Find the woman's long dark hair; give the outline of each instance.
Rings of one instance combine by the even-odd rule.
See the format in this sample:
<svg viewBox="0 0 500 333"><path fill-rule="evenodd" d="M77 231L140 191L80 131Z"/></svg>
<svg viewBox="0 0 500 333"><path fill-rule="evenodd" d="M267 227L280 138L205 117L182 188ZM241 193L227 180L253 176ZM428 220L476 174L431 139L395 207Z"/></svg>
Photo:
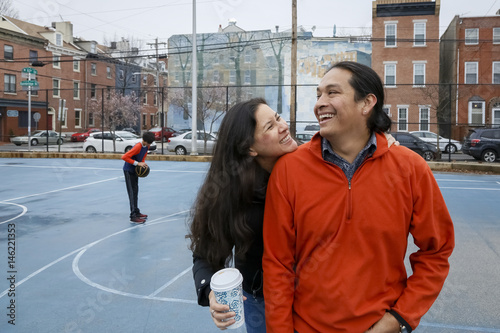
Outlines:
<svg viewBox="0 0 500 333"><path fill-rule="evenodd" d="M234 105L226 114L220 126L217 142L211 164L205 180L198 194L191 213L190 234L186 235L191 241L190 248L196 256L206 259L214 269L221 269L233 258L232 251L234 244L238 244L235 255L242 256L247 252L255 235L249 227L245 218L245 212L252 201L254 187L256 164L253 157L249 155L250 149L254 142L254 136L256 124L255 113L260 104L266 104L265 100L258 98Z"/></svg>

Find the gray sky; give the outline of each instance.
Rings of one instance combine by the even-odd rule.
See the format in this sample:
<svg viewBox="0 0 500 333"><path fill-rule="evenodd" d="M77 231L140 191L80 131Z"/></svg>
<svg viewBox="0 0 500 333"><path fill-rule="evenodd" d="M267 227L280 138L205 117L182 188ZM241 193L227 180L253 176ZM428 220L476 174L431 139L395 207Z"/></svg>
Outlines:
<svg viewBox="0 0 500 333"><path fill-rule="evenodd" d="M54 21L71 21L74 26L74 35L89 40L95 40L99 42L117 40L122 37L138 39L145 43L152 43L156 37L165 42L171 35L192 33L192 0L18 0L14 0L13 5L19 12L21 19L40 25L49 25ZM219 25L226 27L230 18L236 19L237 25L245 30L275 29L276 24L282 30L291 29L291 0L197 0L197 33L217 32ZM298 24L304 26L308 30L315 26L314 36L332 36L334 24L338 35L370 33L372 0L298 0ZM500 8L500 0L441 0L440 23L440 33L444 31L454 16L493 16Z"/></svg>

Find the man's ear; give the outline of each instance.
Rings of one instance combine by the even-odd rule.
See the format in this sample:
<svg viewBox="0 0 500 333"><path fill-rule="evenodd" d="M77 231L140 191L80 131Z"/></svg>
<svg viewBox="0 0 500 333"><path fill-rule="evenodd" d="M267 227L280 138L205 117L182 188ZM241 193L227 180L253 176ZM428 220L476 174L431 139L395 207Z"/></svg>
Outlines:
<svg viewBox="0 0 500 333"><path fill-rule="evenodd" d="M367 112L370 113L370 112L376 104L377 102L377 97L373 94L369 94L365 97L364 102L364 109L369 111Z"/></svg>
<svg viewBox="0 0 500 333"><path fill-rule="evenodd" d="M250 148L249 151L249 156L255 157L259 154L252 148Z"/></svg>

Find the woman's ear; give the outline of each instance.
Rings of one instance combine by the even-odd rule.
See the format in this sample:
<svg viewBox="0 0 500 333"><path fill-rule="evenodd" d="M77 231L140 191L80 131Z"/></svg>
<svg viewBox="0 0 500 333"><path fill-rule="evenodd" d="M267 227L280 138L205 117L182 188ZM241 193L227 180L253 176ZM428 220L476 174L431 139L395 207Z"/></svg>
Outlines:
<svg viewBox="0 0 500 333"><path fill-rule="evenodd" d="M252 148L250 148L249 151L249 156L255 157L259 154Z"/></svg>

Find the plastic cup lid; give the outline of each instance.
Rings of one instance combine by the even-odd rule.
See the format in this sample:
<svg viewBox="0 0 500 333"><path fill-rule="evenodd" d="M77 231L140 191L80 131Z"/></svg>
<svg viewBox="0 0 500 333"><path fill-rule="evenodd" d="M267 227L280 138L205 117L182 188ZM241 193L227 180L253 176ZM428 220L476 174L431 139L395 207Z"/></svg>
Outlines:
<svg viewBox="0 0 500 333"><path fill-rule="evenodd" d="M238 269L234 268L227 268L220 270L213 275L211 281L210 285L212 290L217 291L224 291L232 289L238 286L243 282L243 278Z"/></svg>

